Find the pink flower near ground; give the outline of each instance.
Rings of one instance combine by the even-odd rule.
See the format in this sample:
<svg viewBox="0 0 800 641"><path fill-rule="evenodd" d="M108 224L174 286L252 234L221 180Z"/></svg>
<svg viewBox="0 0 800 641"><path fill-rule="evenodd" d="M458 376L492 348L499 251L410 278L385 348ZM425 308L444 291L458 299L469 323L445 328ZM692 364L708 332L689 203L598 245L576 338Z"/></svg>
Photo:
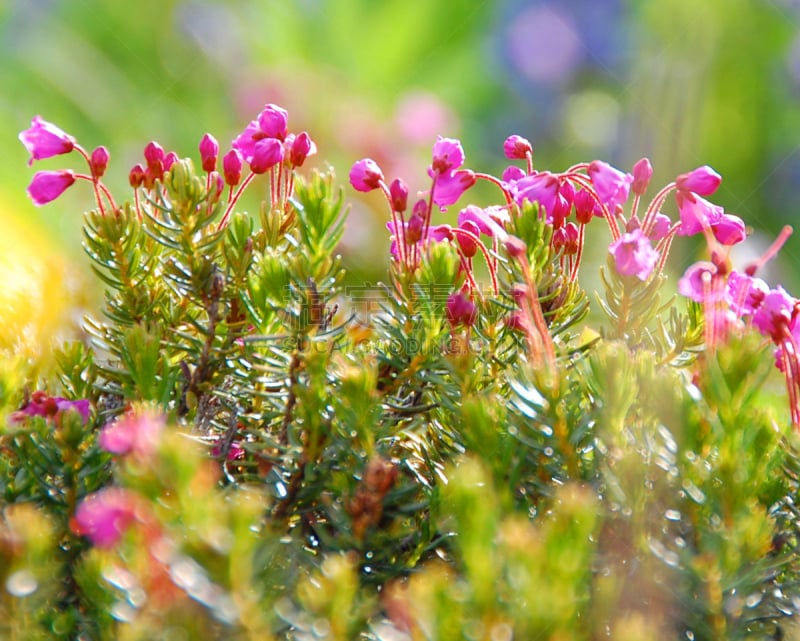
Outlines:
<svg viewBox="0 0 800 641"><path fill-rule="evenodd" d="M19 139L30 153L29 167L34 161L68 153L73 150L76 142L74 138L53 124L44 120L38 115L32 119L31 127L19 133Z"/></svg>
<svg viewBox="0 0 800 641"><path fill-rule="evenodd" d="M151 455L157 449L165 423L165 419L163 415L151 410L129 411L102 429L98 439L100 446L107 451L118 455L137 454L145 457Z"/></svg>
<svg viewBox="0 0 800 641"><path fill-rule="evenodd" d="M117 544L127 529L135 522L134 496L129 492L121 488L107 488L83 498L76 511L73 528L76 533L85 536L96 546L102 548L110 548Z"/></svg>
<svg viewBox="0 0 800 641"><path fill-rule="evenodd" d="M624 234L609 246L609 252L613 255L617 271L622 275L634 276L643 281L647 280L651 274L660 256L652 247L648 238L642 233L641 229L637 228L630 232Z"/></svg>
<svg viewBox="0 0 800 641"><path fill-rule="evenodd" d="M74 173L69 170L58 170L54 171L40 171L35 174L27 190L28 195L36 206L41 206L53 201L62 195L76 180Z"/></svg>

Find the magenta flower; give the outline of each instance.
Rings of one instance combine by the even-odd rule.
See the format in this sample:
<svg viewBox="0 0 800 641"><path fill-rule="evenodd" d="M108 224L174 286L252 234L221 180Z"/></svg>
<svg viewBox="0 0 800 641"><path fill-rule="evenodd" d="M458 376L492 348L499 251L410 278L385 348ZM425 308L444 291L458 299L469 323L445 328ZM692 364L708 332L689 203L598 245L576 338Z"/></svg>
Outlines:
<svg viewBox="0 0 800 641"><path fill-rule="evenodd" d="M613 255L617 271L622 275L634 276L643 281L647 280L651 274L660 256L652 247L648 238L638 228L624 234L609 246L609 252Z"/></svg>
<svg viewBox="0 0 800 641"><path fill-rule="evenodd" d="M266 138L258 141L254 146L253 154L249 162L251 171L256 174L262 174L282 161L284 152L283 146L279 140L274 138Z"/></svg>
<svg viewBox="0 0 800 641"><path fill-rule="evenodd" d="M465 234L456 234L455 236L462 253L466 258L472 258L477 252L479 248L477 242ZM476 237L480 236L481 231L477 225L471 220L466 220L458 224L459 229L467 231Z"/></svg>
<svg viewBox="0 0 800 641"><path fill-rule="evenodd" d="M710 227L714 236L719 243L726 246L732 246L738 244L746 239L746 229L744 221L737 216L729 214L722 213L716 220L712 221Z"/></svg>
<svg viewBox="0 0 800 641"><path fill-rule="evenodd" d="M63 131L52 123L45 121L38 115L32 119L30 128L21 132L18 137L30 154L29 167L34 161L68 153L74 149L76 141L73 137Z"/></svg>
<svg viewBox="0 0 800 641"><path fill-rule="evenodd" d="M680 215L680 225L676 233L681 236L689 236L697 234L710 227L712 223L718 220L722 214L722 208L707 201L695 193L680 191L676 191L676 199Z"/></svg>
<svg viewBox="0 0 800 641"><path fill-rule="evenodd" d="M408 197L408 187L405 182L398 178L393 180L389 188L393 211L402 213L406 210Z"/></svg>
<svg viewBox="0 0 800 641"><path fill-rule="evenodd" d="M65 412L74 411L79 413L84 424L88 422L91 408L89 399L70 400L60 397L51 397L45 392L41 391L37 391L32 394L29 402L21 409L13 414L14 421L21 421L27 418L37 416L48 418L56 418Z"/></svg>
<svg viewBox="0 0 800 641"><path fill-rule="evenodd" d="M136 518L134 496L127 490L120 488L107 488L83 498L76 511L73 528L77 533L86 537L96 546L102 548L110 548L117 544L127 529L132 525Z"/></svg>
<svg viewBox="0 0 800 641"><path fill-rule="evenodd" d="M504 142L503 146L505 157L509 159L526 159L528 154L533 154L532 144L526 139L518 135L510 135Z"/></svg>
<svg viewBox="0 0 800 641"><path fill-rule="evenodd" d="M163 168L164 172L169 171L174 164L178 161L178 156L176 152L172 151L165 155L163 162Z"/></svg>
<svg viewBox="0 0 800 641"><path fill-rule="evenodd" d="M437 174L447 174L461 167L465 161L465 156L462 145L459 140L438 136L436 142L433 147L433 161L428 171L430 177L432 178Z"/></svg>
<svg viewBox="0 0 800 641"><path fill-rule="evenodd" d="M99 445L107 451L118 455L137 454L145 457L155 452L159 443L161 434L165 425L165 418L160 414L150 409L137 412L128 412L105 427L101 432L98 438Z"/></svg>
<svg viewBox="0 0 800 641"><path fill-rule="evenodd" d="M692 192L701 196L707 196L712 194L719 186L721 182L721 176L710 167L706 165L695 169L690 172L679 175L676 179L676 185L679 190Z"/></svg>
<svg viewBox="0 0 800 641"><path fill-rule="evenodd" d="M775 289L768 291L760 305L755 310L752 316L753 325L764 335L770 337L775 343L780 343L786 338L786 334L792 329L796 316L795 309L798 301L788 294L782 287L779 286Z"/></svg>
<svg viewBox="0 0 800 641"><path fill-rule="evenodd" d="M141 186L145 180L145 168L140 164L138 163L132 167L129 173L129 184L135 189Z"/></svg>
<svg viewBox="0 0 800 641"><path fill-rule="evenodd" d="M26 191L36 206L41 206L50 202L56 199L75 182L75 176L73 172L69 170L59 170L55 171L41 171L36 173Z"/></svg>
<svg viewBox="0 0 800 641"><path fill-rule="evenodd" d="M653 173L653 168L648 158L642 158L634 164L632 170L633 176L633 180L631 184L631 190L636 194L640 196L644 194L649 184Z"/></svg>
<svg viewBox="0 0 800 641"><path fill-rule="evenodd" d="M512 194L517 204L521 206L526 200L532 203L538 203L544 213L548 223L552 223L554 210L559 191L559 178L550 172L537 172L516 181L512 187Z"/></svg>
<svg viewBox="0 0 800 641"><path fill-rule="evenodd" d="M632 175L623 172L602 161L596 161L589 164L587 172L601 201L613 212L627 201L633 179Z"/></svg>
<svg viewBox="0 0 800 641"><path fill-rule="evenodd" d="M156 178L160 178L165 170L164 162L165 160L165 151L161 145L154 141L150 141L145 147L144 152L144 156L147 166Z"/></svg>
<svg viewBox="0 0 800 641"><path fill-rule="evenodd" d="M249 163L252 158L254 151L256 142L266 137L261 131L258 122L254 120L248 124L240 135L233 140L232 147L239 151L244 161Z"/></svg>
<svg viewBox="0 0 800 641"><path fill-rule="evenodd" d="M460 292L449 295L446 305L446 316L451 326L454 327L461 325L471 327L474 323L477 317L477 310L475 304Z"/></svg>
<svg viewBox="0 0 800 641"><path fill-rule="evenodd" d="M510 189L513 184L527 175L523 169L515 165L511 165L504 170L501 176L501 181L505 184L506 189Z"/></svg>
<svg viewBox="0 0 800 641"><path fill-rule="evenodd" d="M602 216L602 212L598 206L595 200L589 192L584 189L580 189L575 194L573 198L573 203L575 210L576 220L581 224L587 224L596 216Z"/></svg>
<svg viewBox="0 0 800 641"><path fill-rule="evenodd" d="M509 220L509 215L506 209L498 206L493 206L483 209L475 205L469 205L460 211L457 218L458 227L464 227L464 223L469 221L476 225L481 233L490 237L504 238L506 234L503 224Z"/></svg>
<svg viewBox="0 0 800 641"><path fill-rule="evenodd" d="M654 217L652 226L648 235L652 242L656 242L667 236L672 226L672 222L669 217L661 213L657 213Z"/></svg>
<svg viewBox="0 0 800 641"><path fill-rule="evenodd" d="M293 138L290 150L288 154L290 165L295 168L302 166L307 158L317 152L317 147L307 132L303 131Z"/></svg>
<svg viewBox="0 0 800 641"><path fill-rule="evenodd" d="M240 152L236 149L232 149L224 155L222 160L224 180L226 184L232 186L238 185L241 180L242 169L243 165L243 160Z"/></svg>
<svg viewBox="0 0 800 641"><path fill-rule="evenodd" d="M216 170L217 162L219 151L219 145L217 141L210 133L206 133L202 138L198 147L200 154L202 167L204 171L209 172Z"/></svg>
<svg viewBox="0 0 800 641"><path fill-rule="evenodd" d="M373 190L379 188L384 179L383 173L375 161L369 158L365 158L356 162L352 167L349 176L351 185L357 190L363 192L368 192Z"/></svg>
<svg viewBox="0 0 800 641"><path fill-rule="evenodd" d="M699 261L690 266L679 280L678 285L678 290L680 294L698 303L711 302L715 302L722 298L723 293L713 286L713 282L717 275L718 271L716 266L712 263L707 261Z"/></svg>
<svg viewBox="0 0 800 641"><path fill-rule="evenodd" d="M288 129L288 112L284 109L274 104L267 104L258 117L257 121L260 132L264 137L277 139L281 141L286 138Z"/></svg>
<svg viewBox="0 0 800 641"><path fill-rule="evenodd" d="M439 175L434 186L432 199L440 208L444 208L457 202L463 193L475 184L477 180L473 172L469 170L459 170L452 172L444 173Z"/></svg>
<svg viewBox="0 0 800 641"><path fill-rule="evenodd" d="M578 227L574 222L570 222L558 228L553 233L551 243L554 249L563 251L563 255L576 255L579 249L579 232Z"/></svg>
<svg viewBox="0 0 800 641"><path fill-rule="evenodd" d="M743 317L753 315L769 292L769 285L762 279L748 275L733 269L728 276L725 295L730 307L738 316Z"/></svg>
<svg viewBox="0 0 800 641"><path fill-rule="evenodd" d="M110 157L110 155L106 147L102 146L97 146L92 152L90 156L90 167L93 178L98 179L104 175L106 171Z"/></svg>

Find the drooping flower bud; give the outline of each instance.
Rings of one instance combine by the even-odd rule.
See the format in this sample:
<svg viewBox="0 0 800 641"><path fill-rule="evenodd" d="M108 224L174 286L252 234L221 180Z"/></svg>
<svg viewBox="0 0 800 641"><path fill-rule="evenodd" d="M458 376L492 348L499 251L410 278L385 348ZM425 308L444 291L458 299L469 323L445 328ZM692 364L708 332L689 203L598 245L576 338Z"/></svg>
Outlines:
<svg viewBox="0 0 800 641"><path fill-rule="evenodd" d="M521 136L517 135L510 135L504 142L503 148L506 158L511 159L526 159L528 155L533 153L532 145L528 140Z"/></svg>
<svg viewBox="0 0 800 641"><path fill-rule="evenodd" d="M415 208L407 223L405 240L408 245L412 245L415 244L421 240L425 224L425 215L420 213Z"/></svg>
<svg viewBox="0 0 800 641"><path fill-rule="evenodd" d="M202 167L204 171L209 172L216 170L219 151L219 145L217 141L210 133L206 133L202 138L198 147L200 154Z"/></svg>
<svg viewBox="0 0 800 641"><path fill-rule="evenodd" d="M47 158L68 153L73 150L76 142L74 138L53 124L44 120L38 115L32 119L31 127L19 133L19 139L26 148L30 155L28 165L32 165L33 161Z"/></svg>
<svg viewBox="0 0 800 641"><path fill-rule="evenodd" d="M165 172L169 171L172 167L179 159L177 153L173 151L171 151L164 157L163 166Z"/></svg>
<svg viewBox="0 0 800 641"><path fill-rule="evenodd" d="M633 176L615 168L606 162L595 160L589 164L587 172L600 199L612 213L626 202L628 198Z"/></svg>
<svg viewBox="0 0 800 641"><path fill-rule="evenodd" d="M679 175L676 179L676 185L679 190L693 192L698 195L705 196L711 195L718 188L721 183L721 176L709 166L705 165L695 169L690 172Z"/></svg>
<svg viewBox="0 0 800 641"><path fill-rule="evenodd" d="M711 223L711 230L717 241L721 244L727 246L733 246L745 240L747 235L744 221L737 216L730 214L722 214L716 220Z"/></svg>
<svg viewBox="0 0 800 641"><path fill-rule="evenodd" d="M106 147L102 146L99 146L93 150L90 157L90 167L93 178L98 179L104 175L106 171L110 157L109 153Z"/></svg>
<svg viewBox="0 0 800 641"><path fill-rule="evenodd" d="M146 145L144 152L144 156L147 166L155 176L160 178L165 169L164 166L165 153L163 147L153 140Z"/></svg>
<svg viewBox="0 0 800 641"><path fill-rule="evenodd" d="M379 188L380 184L384 179L383 173L375 161L369 158L365 158L356 162L352 167L349 175L350 183L357 191L366 192Z"/></svg>
<svg viewBox="0 0 800 641"><path fill-rule="evenodd" d="M478 246L477 242L465 234L456 233L455 236L463 255L467 258L471 258L478 252ZM477 224L470 220L465 220L459 223L459 228L469 232L476 237L479 237L481 232Z"/></svg>
<svg viewBox="0 0 800 641"><path fill-rule="evenodd" d="M50 202L56 199L68 188L75 182L75 176L73 172L69 170L60 170L56 171L41 171L36 173L26 191L36 206L41 206Z"/></svg>
<svg viewBox="0 0 800 641"><path fill-rule="evenodd" d="M223 156L223 172L226 184L230 186L234 186L238 185L241 179L243 161L241 153L236 149L232 149Z"/></svg>

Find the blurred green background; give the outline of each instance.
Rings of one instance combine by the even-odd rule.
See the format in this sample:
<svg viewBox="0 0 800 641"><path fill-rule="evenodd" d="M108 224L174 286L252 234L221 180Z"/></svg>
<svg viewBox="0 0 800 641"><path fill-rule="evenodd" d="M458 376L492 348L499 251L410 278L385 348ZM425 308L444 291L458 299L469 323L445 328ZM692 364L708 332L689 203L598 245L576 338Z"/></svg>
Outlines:
<svg viewBox="0 0 800 641"><path fill-rule="evenodd" d="M151 138L182 155L197 156L197 142L210 130L224 147L268 101L289 109L291 131L308 130L319 146L317 166L334 165L343 184L352 161L367 155L378 160L389 178L401 174L414 189L424 189L431 145L437 134L463 138L469 167L499 173L505 165L501 143L510 132L524 135L534 142L536 166L560 171L575 162L603 158L627 170L642 155L652 158L656 185L701 164L710 164L724 176L721 189L712 199L756 229L749 247L758 254L800 209L800 36L800 4L795 0L495 0L381 0L232 0L226 1L144 0L134 3L91 0L0 0L0 223L0 309L50 319L58 317L57 293L66 290L90 306L91 291L83 277L89 266L80 249L81 212L92 203L90 190L81 183L49 206L37 210L24 194L34 170L72 166L73 157L47 159L31 169L17 136L37 113L74 135L87 149L104 143L113 156L106 182L120 195L126 191L128 171ZM349 264L366 278L377 277L389 258L385 216L378 200L347 190L353 211L343 251ZM792 238L767 277L800 293L800 237Z"/></svg>

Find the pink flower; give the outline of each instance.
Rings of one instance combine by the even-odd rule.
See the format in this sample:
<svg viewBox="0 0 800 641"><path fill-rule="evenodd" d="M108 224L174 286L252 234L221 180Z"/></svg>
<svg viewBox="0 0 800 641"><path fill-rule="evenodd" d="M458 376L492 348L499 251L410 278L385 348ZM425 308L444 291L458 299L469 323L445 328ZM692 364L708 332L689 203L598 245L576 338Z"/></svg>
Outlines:
<svg viewBox="0 0 800 641"><path fill-rule="evenodd" d="M470 258L476 254L479 248L477 242L467 235L465 234L455 234L455 238L458 243L462 253L465 257ZM466 231L479 238L481 232L478 226L471 220L466 220L459 223L458 228Z"/></svg>
<svg viewBox="0 0 800 641"><path fill-rule="evenodd" d="M632 171L633 173L633 180L631 184L631 190L636 194L640 196L644 194L649 184L653 173L653 168L648 158L642 158L634 164Z"/></svg>
<svg viewBox="0 0 800 641"><path fill-rule="evenodd" d="M652 242L656 242L667 236L672 226L672 222L669 217L661 213L657 213L654 217L652 226L648 235Z"/></svg>
<svg viewBox="0 0 800 641"><path fill-rule="evenodd" d="M83 499L76 510L73 528L76 533L85 536L96 546L102 548L110 548L117 544L127 529L132 525L136 518L135 514L134 497L129 491L121 488L108 488L87 496Z"/></svg>
<svg viewBox="0 0 800 641"><path fill-rule="evenodd" d="M475 224L481 233L490 237L504 238L506 234L503 224L509 221L508 211L501 207L493 206L483 209L474 205L469 205L460 211L457 218L458 227L463 227L465 222L469 221Z"/></svg>
<svg viewBox="0 0 800 641"><path fill-rule="evenodd" d="M539 172L524 177L513 184L512 193L515 201L521 206L526 200L532 203L538 203L546 217L547 223L552 223L554 210L559 191L559 178L550 172Z"/></svg>
<svg viewBox="0 0 800 641"><path fill-rule="evenodd" d="M791 330L796 316L795 307L798 301L789 295L781 286L767 292L762 302L756 309L752 317L753 325L764 335L772 338L774 342L779 343L785 340L787 332Z"/></svg>
<svg viewBox="0 0 800 641"><path fill-rule="evenodd" d="M643 281L647 280L651 274L660 256L652 247L648 238L638 228L624 234L609 246L609 252L613 255L617 271L623 275L636 277Z"/></svg>
<svg viewBox="0 0 800 641"><path fill-rule="evenodd" d="M165 170L164 162L165 160L165 151L161 145L154 141L150 141L146 146L144 150L144 156L148 169L150 169L156 178L160 178Z"/></svg>
<svg viewBox="0 0 800 641"><path fill-rule="evenodd" d="M455 204L464 192L475 184L477 179L472 171L468 170L457 171L440 174L437 179L433 191L433 202L442 208Z"/></svg>
<svg viewBox="0 0 800 641"><path fill-rule="evenodd" d="M254 120L250 122L239 136L235 138L232 143L232 147L239 151L244 161L249 163L253 155L256 142L266 137L261 131L258 122Z"/></svg>
<svg viewBox="0 0 800 641"><path fill-rule="evenodd" d="M712 194L719 186L721 182L721 176L710 167L706 165L695 169L690 172L679 175L676 179L676 185L679 190L692 192L701 196L707 196Z"/></svg>
<svg viewBox="0 0 800 641"><path fill-rule="evenodd" d="M517 181L525 177L526 175L525 171L521 168L515 165L511 165L505 169L501 176L501 179L507 190Z"/></svg>
<svg viewBox="0 0 800 641"><path fill-rule="evenodd" d="M389 188L393 211L398 212L403 212L407 209L408 187L400 178L393 180Z"/></svg>
<svg viewBox="0 0 800 641"><path fill-rule="evenodd" d="M579 232L578 227L574 222L570 222L554 230L551 242L554 249L558 250L562 250L564 255L573 255L577 254L579 247Z"/></svg>
<svg viewBox="0 0 800 641"><path fill-rule="evenodd" d="M718 272L717 268L713 263L705 261L699 261L690 266L679 280L678 285L678 290L680 294L698 303L711 302L715 302L721 299L722 293L713 286L713 282L716 277Z"/></svg>
<svg viewBox="0 0 800 641"><path fill-rule="evenodd" d="M99 179L105 174L110 157L110 155L106 147L102 146L99 146L93 150L90 157L90 167L92 175L95 179Z"/></svg>
<svg viewBox="0 0 800 641"><path fill-rule="evenodd" d="M231 149L223 158L223 172L226 185L234 186L238 185L241 180L243 161L241 153L236 149Z"/></svg>
<svg viewBox="0 0 800 641"><path fill-rule="evenodd" d="M30 153L29 166L35 161L71 152L75 145L75 139L53 124L43 120L38 114L32 120L31 127L19 133L19 139Z"/></svg>
<svg viewBox="0 0 800 641"><path fill-rule="evenodd" d="M742 242L746 239L746 229L744 221L736 215L722 213L717 219L711 222L711 230L717 241L721 244L727 246L732 246Z"/></svg>
<svg viewBox="0 0 800 641"><path fill-rule="evenodd" d="M356 162L352 167L349 175L350 183L357 191L366 192L379 188L384 179L383 173L375 161L369 158L365 158Z"/></svg>
<svg viewBox="0 0 800 641"><path fill-rule="evenodd" d="M294 137L289 152L289 161L291 166L295 168L302 166L307 158L317 152L317 147L307 132L303 131Z"/></svg>
<svg viewBox="0 0 800 641"><path fill-rule="evenodd" d="M447 174L461 167L465 161L465 156L462 145L459 140L438 136L437 141L433 147L433 161L428 171L430 177L433 178L435 174Z"/></svg>
<svg viewBox="0 0 800 641"><path fill-rule="evenodd" d="M764 280L733 270L728 275L726 291L726 298L731 308L740 317L752 315L762 303L769 291L769 287Z"/></svg>
<svg viewBox="0 0 800 641"><path fill-rule="evenodd" d="M202 138L198 147L200 154L203 171L210 172L216 170L217 162L219 151L219 145L217 141L210 133L206 133Z"/></svg>
<svg viewBox="0 0 800 641"><path fill-rule="evenodd" d="M261 133L265 137L278 139L282 141L286 138L288 129L288 112L284 109L274 104L267 104L259 115L257 119L258 126Z"/></svg>
<svg viewBox="0 0 800 641"><path fill-rule="evenodd" d="M41 391L37 391L32 394L29 402L20 410L14 413L13 420L18 422L30 417L38 416L46 418L56 418L65 412L74 411L79 413L84 424L88 422L91 408L89 399L80 399L72 401L61 397L51 397L45 392Z"/></svg>
<svg viewBox="0 0 800 641"><path fill-rule="evenodd" d="M102 430L98 438L98 442L103 449L114 454L125 455L132 453L143 456L147 456L155 452L160 440L160 436L165 425L165 420L162 415L151 410L144 410L137 412L128 412L117 419Z"/></svg>
<svg viewBox="0 0 800 641"><path fill-rule="evenodd" d="M132 167L129 173L129 184L135 189L141 186L145 179L145 168L140 164L138 163Z"/></svg>
<svg viewBox="0 0 800 641"><path fill-rule="evenodd" d="M595 200L589 192L584 189L580 189L574 194L573 202L575 210L576 220L581 224L588 224L594 216L602 216L602 213Z"/></svg>
<svg viewBox="0 0 800 641"><path fill-rule="evenodd" d="M528 155L533 153L532 145L528 140L518 135L510 135L504 142L503 148L506 158L511 159L526 159Z"/></svg>
<svg viewBox="0 0 800 641"><path fill-rule="evenodd" d="M446 305L446 314L448 321L453 328L460 325L472 326L477 318L477 310L475 304L460 292L449 295Z"/></svg>
<svg viewBox="0 0 800 641"><path fill-rule="evenodd" d="M69 170L60 170L56 171L41 171L36 173L26 191L36 206L41 206L50 202L56 199L75 182L75 176L73 172Z"/></svg>
<svg viewBox="0 0 800 641"><path fill-rule="evenodd" d="M722 208L707 201L695 193L678 191L676 197L680 215L680 225L676 233L681 236L690 236L701 232L710 227L712 222L717 221L722 214Z"/></svg>
<svg viewBox="0 0 800 641"><path fill-rule="evenodd" d="M605 162L596 160L590 163L587 171L600 200L613 212L627 201L633 178L631 174L624 173Z"/></svg>
<svg viewBox="0 0 800 641"><path fill-rule="evenodd" d="M253 153L249 163L251 171L256 174L262 174L279 163L283 160L284 149L280 141L274 138L265 138L257 142L253 149Z"/></svg>

